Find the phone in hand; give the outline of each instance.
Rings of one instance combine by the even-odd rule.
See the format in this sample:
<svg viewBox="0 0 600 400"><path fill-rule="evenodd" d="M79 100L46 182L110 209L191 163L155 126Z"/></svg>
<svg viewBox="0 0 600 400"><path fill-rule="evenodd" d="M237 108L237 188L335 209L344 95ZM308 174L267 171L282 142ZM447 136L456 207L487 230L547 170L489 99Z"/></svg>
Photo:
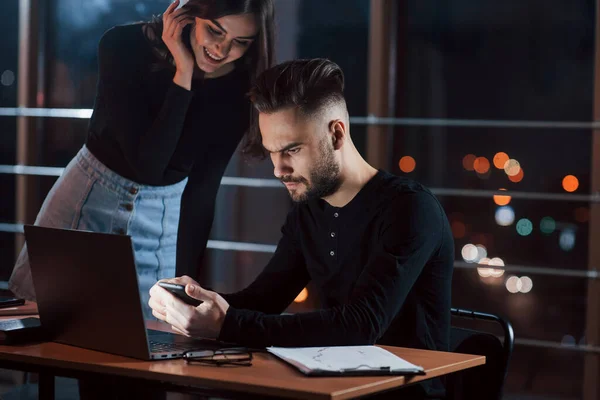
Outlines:
<svg viewBox="0 0 600 400"><path fill-rule="evenodd" d="M188 295L185 291L185 286L183 285L164 282L158 282L159 286L167 290L185 303L191 305L195 307L201 304L203 302L193 298Z"/></svg>
<svg viewBox="0 0 600 400"><path fill-rule="evenodd" d="M178 10L187 4L189 0L180 0L178 6L176 7L174 11Z"/></svg>
<svg viewBox="0 0 600 400"><path fill-rule="evenodd" d="M6 308L20 306L25 304L25 300L9 297L0 297L0 308Z"/></svg>

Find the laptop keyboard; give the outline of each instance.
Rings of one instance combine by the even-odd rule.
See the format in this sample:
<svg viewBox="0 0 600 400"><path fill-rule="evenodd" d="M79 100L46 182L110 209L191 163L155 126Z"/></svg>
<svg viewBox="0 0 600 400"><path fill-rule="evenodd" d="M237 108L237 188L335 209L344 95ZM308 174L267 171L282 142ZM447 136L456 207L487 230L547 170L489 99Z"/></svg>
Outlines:
<svg viewBox="0 0 600 400"><path fill-rule="evenodd" d="M20 329L25 328L36 327L40 326L39 319L35 318L26 318L24 319L19 319L0 321L0 331L8 331Z"/></svg>
<svg viewBox="0 0 600 400"><path fill-rule="evenodd" d="M150 351L154 353L161 352L184 351L191 350L197 347L197 345L195 346L191 343L187 344L177 343L167 343L155 341L150 340L149 343L150 347Z"/></svg>

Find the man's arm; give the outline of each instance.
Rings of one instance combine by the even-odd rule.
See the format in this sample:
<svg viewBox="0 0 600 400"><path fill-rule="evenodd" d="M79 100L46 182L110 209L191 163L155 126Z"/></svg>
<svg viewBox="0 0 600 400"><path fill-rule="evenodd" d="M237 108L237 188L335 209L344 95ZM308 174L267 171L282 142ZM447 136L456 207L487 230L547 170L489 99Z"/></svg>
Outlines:
<svg viewBox="0 0 600 400"><path fill-rule="evenodd" d="M261 274L249 287L238 293L223 295L202 288L198 283L188 276L183 276L163 281L184 285L187 295L203 302L199 306L195 307L185 303L163 288L156 284L151 288L149 304L155 317L172 325L173 329L187 336L195 337L216 338L219 334L228 309L235 307L239 310L247 309L262 315L279 314L286 308L309 281L309 276L305 266L302 254L293 234L295 230L294 219L295 213L293 209L288 215L286 223L282 229L283 234L274 256Z"/></svg>
<svg viewBox="0 0 600 400"><path fill-rule="evenodd" d="M285 310L310 280L301 251L294 234L296 228L295 219L295 209L290 212L282 229L282 235L275 252L268 264L255 280L246 288L238 292L230 294L220 294L232 308L256 311L267 314L279 314Z"/></svg>
<svg viewBox="0 0 600 400"><path fill-rule="evenodd" d="M440 248L445 228L444 215L438 202L429 193L419 192L400 196L382 225L378 247L371 256L356 284L348 303L328 309L292 315L267 315L263 312L240 309L232 305L227 311L219 336L220 340L256 347L271 346L305 346L373 344L383 335L398 312L427 262ZM278 281L265 282L264 290L277 289Z"/></svg>

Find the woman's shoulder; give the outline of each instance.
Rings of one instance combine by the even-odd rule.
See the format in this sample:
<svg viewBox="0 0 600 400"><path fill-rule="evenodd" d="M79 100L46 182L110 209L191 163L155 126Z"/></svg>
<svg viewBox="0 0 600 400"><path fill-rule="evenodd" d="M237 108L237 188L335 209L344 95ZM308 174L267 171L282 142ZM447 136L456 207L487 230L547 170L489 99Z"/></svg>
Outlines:
<svg viewBox="0 0 600 400"><path fill-rule="evenodd" d="M102 36L99 43L99 50L104 51L117 52L126 51L127 53L140 51L147 47L147 40L143 31L144 23L130 23L132 24L118 25L107 30Z"/></svg>

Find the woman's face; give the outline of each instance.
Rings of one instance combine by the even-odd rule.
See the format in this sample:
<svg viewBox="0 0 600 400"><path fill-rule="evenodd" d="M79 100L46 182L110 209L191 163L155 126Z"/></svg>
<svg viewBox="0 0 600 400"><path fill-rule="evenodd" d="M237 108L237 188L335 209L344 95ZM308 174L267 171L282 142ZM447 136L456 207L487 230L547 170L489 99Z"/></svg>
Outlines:
<svg viewBox="0 0 600 400"><path fill-rule="evenodd" d="M207 74L215 74L224 67L229 68L233 67L231 63L243 56L257 36L258 28L254 14L243 14L239 15L229 15L213 20L195 18L195 25L191 32L191 44L198 67Z"/></svg>

